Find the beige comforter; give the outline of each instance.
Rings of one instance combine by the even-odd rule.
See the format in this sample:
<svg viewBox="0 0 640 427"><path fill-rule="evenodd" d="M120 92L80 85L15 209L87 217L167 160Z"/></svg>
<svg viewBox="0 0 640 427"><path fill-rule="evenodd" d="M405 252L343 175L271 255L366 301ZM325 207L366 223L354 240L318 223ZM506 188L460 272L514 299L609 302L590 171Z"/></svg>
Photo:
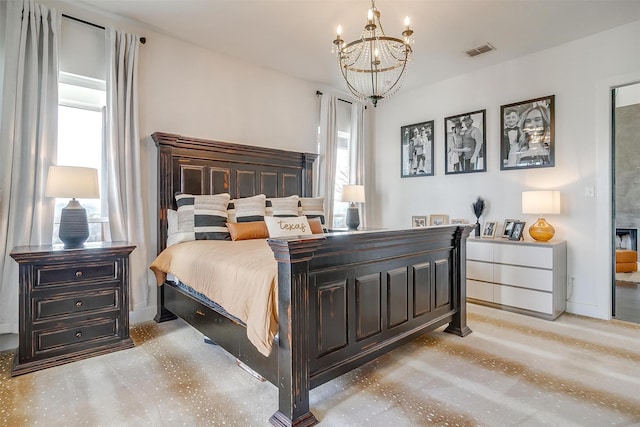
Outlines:
<svg viewBox="0 0 640 427"><path fill-rule="evenodd" d="M278 329L277 304L277 264L272 251L264 239L236 241L221 241L203 240L180 243L165 249L153 262L150 267L155 274L159 285L163 284L167 273L171 273L183 282L222 306L230 314L247 323L247 337L265 357L270 354L274 338Z"/></svg>

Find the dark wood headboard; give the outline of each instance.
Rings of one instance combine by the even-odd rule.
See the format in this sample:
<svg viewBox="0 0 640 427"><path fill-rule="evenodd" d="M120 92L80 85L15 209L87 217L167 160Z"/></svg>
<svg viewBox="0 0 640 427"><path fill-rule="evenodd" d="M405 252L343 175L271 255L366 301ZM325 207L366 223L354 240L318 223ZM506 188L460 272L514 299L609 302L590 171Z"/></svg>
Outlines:
<svg viewBox="0 0 640 427"><path fill-rule="evenodd" d="M232 199L260 194L264 194L268 197L283 197L291 195L311 197L313 185L313 164L318 154L288 151L201 139L166 133L157 132L152 135L158 149L158 254L165 248L167 235L167 209L175 209L175 193L208 194L229 193Z"/></svg>

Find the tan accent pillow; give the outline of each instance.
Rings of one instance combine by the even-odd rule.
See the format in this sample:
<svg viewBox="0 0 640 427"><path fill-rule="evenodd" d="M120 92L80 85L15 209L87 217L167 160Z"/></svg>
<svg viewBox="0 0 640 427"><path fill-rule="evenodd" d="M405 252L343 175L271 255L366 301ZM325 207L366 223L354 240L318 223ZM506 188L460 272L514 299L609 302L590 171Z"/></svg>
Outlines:
<svg viewBox="0 0 640 427"><path fill-rule="evenodd" d="M314 218L308 218L308 222L311 230L313 234L323 234L324 230L323 229L321 220L318 216Z"/></svg>
<svg viewBox="0 0 640 427"><path fill-rule="evenodd" d="M227 223L227 229L228 227L232 241L241 240L260 239L269 237L269 233L265 221L252 221L254 222L234 223Z"/></svg>

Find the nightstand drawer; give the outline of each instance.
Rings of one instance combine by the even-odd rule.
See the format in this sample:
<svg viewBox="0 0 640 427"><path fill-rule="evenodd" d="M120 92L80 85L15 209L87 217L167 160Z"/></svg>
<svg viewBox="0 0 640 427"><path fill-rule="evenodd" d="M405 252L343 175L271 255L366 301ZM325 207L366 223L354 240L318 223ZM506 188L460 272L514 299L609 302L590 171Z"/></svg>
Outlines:
<svg viewBox="0 0 640 427"><path fill-rule="evenodd" d="M59 265L41 266L35 267L35 287L39 287L69 283L89 282L95 280L115 280L119 278L118 264L114 261L110 262L109 261L87 264L79 263L75 265Z"/></svg>
<svg viewBox="0 0 640 427"><path fill-rule="evenodd" d="M60 316L71 315L77 313L85 313L95 310L110 309L115 309L119 308L119 294L118 289L109 289L107 290L80 294L55 296L43 298L33 298L33 309L34 321L39 321L48 320L54 317Z"/></svg>
<svg viewBox="0 0 640 427"><path fill-rule="evenodd" d="M117 328L118 324L118 318L112 318L108 319L102 319L99 321L94 321L90 324L82 325L77 325L69 328L34 332L35 337L36 353L54 350L54 349L83 343L104 338L117 337L118 332Z"/></svg>

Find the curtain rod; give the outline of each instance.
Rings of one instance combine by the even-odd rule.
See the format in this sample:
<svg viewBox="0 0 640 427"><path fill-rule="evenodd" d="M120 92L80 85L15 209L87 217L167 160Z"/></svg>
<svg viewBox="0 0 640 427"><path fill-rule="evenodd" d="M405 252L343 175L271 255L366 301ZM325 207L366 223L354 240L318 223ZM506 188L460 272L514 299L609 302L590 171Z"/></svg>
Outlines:
<svg viewBox="0 0 640 427"><path fill-rule="evenodd" d="M339 98L337 99L340 101L341 101L351 104L353 104L353 102ZM321 96L324 94L321 91L317 90L316 93L317 96Z"/></svg>
<svg viewBox="0 0 640 427"><path fill-rule="evenodd" d="M81 23L100 29L105 30L105 27L91 22L74 17L66 14L62 14L62 17ZM140 37L140 43L145 44L146 42L146 37Z"/></svg>

